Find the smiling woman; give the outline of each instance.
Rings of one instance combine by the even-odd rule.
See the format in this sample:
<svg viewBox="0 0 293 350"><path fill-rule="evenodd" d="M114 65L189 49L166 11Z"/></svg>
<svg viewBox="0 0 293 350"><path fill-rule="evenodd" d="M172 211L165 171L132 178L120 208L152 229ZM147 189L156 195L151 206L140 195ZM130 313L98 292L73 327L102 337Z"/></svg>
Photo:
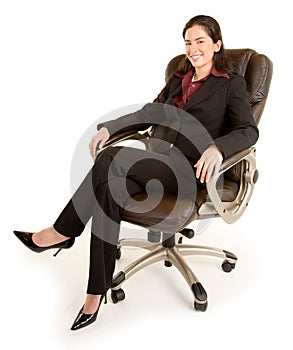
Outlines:
<svg viewBox="0 0 293 350"><path fill-rule="evenodd" d="M209 16L200 15L192 18L186 23L182 34L185 42L186 60L180 71L184 74L189 71L194 67L195 80L199 80L207 76L210 72L213 66L219 72L224 73L233 72L233 66L226 54L222 37L221 29L219 23L213 18Z"/></svg>
<svg viewBox="0 0 293 350"><path fill-rule="evenodd" d="M216 20L208 16L197 16L188 21L183 31L183 36L186 46L186 59L182 68L173 74L153 103L148 103L137 111L98 125L98 130L91 140L89 146L92 157L99 150L95 163L53 225L36 233L19 231L13 231L26 247L36 252L41 252L52 248L67 249L72 247L76 238L82 234L88 221L92 218L89 275L86 299L71 328L75 330L88 326L95 321L103 300L112 283L120 225L122 220L122 210L133 195L144 192L147 187L157 194L162 188L164 194L187 195L194 200L197 187L204 186L219 169L223 159L253 145L258 140L258 131L251 112L244 78L232 72L226 57L220 28ZM103 147L109 138L122 131L141 131L151 128L150 143L153 147L143 150L127 147Z"/></svg>
<svg viewBox="0 0 293 350"><path fill-rule="evenodd" d="M199 25L194 25L194 26L186 30L185 36L186 50L186 55L195 69L195 73L193 77L193 81L199 80L207 76L211 71L213 64L213 59L214 53L219 52L222 44L221 40L218 40L215 44L212 39L212 38L208 36L205 29Z"/></svg>

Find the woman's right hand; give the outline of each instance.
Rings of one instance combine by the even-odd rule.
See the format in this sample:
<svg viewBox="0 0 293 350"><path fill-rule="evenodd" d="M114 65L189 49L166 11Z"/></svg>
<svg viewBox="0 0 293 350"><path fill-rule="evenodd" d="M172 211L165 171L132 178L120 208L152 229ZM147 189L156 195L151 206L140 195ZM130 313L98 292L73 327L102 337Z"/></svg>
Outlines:
<svg viewBox="0 0 293 350"><path fill-rule="evenodd" d="M89 148L91 156L94 157L95 157L96 153L96 149L102 149L109 138L110 136L108 129L104 127L102 127L92 138L89 144Z"/></svg>

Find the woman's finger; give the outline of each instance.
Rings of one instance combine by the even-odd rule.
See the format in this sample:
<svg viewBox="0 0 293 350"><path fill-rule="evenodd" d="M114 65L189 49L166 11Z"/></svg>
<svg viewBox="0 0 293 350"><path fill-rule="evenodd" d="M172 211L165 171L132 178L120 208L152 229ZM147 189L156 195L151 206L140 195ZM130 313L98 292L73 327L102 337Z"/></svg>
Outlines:
<svg viewBox="0 0 293 350"><path fill-rule="evenodd" d="M202 168L200 180L201 183L204 183L206 181L206 177L209 171L209 167L210 167L208 163L206 162L205 162L203 167Z"/></svg>
<svg viewBox="0 0 293 350"><path fill-rule="evenodd" d="M97 136L99 135L94 135L96 136L93 136L90 142L89 147L90 153L92 157L94 157L96 152L96 146L99 141L99 138Z"/></svg>
<svg viewBox="0 0 293 350"><path fill-rule="evenodd" d="M201 174L202 168L204 164L205 163L201 160L203 159L199 159L197 163L193 166L196 168L196 178L199 179Z"/></svg>
<svg viewBox="0 0 293 350"><path fill-rule="evenodd" d="M213 174L215 167L214 163L211 163L208 168L205 179L206 182L209 182L211 178L213 175Z"/></svg>

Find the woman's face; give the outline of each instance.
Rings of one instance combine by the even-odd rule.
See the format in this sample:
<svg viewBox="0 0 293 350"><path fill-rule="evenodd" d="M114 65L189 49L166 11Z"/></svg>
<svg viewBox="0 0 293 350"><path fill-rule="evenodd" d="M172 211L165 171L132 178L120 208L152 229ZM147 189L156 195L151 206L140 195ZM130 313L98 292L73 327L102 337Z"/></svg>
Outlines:
<svg viewBox="0 0 293 350"><path fill-rule="evenodd" d="M185 34L185 40L186 54L191 63L196 69L197 71L201 69L206 70L211 70L213 65L213 59L214 53L220 50L222 44L220 40L216 43L214 43L210 36L209 37L203 26L195 25L188 29Z"/></svg>

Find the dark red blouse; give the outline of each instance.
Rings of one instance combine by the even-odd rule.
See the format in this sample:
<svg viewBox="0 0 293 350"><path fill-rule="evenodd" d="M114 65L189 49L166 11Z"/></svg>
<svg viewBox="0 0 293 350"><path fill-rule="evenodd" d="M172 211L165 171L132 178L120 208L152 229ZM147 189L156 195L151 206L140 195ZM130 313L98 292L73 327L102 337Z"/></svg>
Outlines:
<svg viewBox="0 0 293 350"><path fill-rule="evenodd" d="M183 108L184 106L189 100L196 91L201 87L211 74L215 76L216 77L224 77L228 79L230 78L228 73L224 73L217 71L215 67L213 67L210 74L202 79L198 81L193 82L192 79L194 72L193 70L188 71L185 75L178 72L174 74L182 79L182 93L178 95L173 98L173 101L178 108Z"/></svg>

